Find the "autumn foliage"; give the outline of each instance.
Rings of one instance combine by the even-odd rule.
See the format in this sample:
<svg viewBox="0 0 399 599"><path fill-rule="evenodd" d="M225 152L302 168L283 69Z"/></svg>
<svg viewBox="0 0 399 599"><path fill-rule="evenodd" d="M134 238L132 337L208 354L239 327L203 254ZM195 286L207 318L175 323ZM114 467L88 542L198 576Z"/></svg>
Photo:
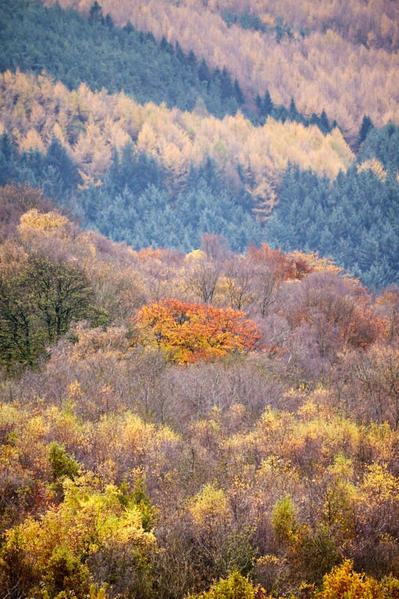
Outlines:
<svg viewBox="0 0 399 599"><path fill-rule="evenodd" d="M7 208L11 198L21 198L3 231L0 253L0 576L0 597L46 599L239 599L348 599L397 599L399 586L399 478L398 474L399 404L398 288L391 286L376 299L360 282L316 254L286 253L264 244L249 248L244 256L232 253L221 236L204 235L200 249L185 256L175 251L148 248L139 252L81 228L53 209L45 213L38 192L15 186L0 193Z"/></svg>
<svg viewBox="0 0 399 599"><path fill-rule="evenodd" d="M299 164L303 168L309 168L334 178L340 170L345 171L354 159L354 155L337 128L324 136L317 126L305 127L301 124L293 122L282 123L270 118L263 126L255 127L240 113L220 119L206 113L201 115L168 108L163 104L158 106L151 102L142 105L122 92L114 94L92 91L82 82L77 90L69 91L63 83L54 81L48 76L6 71L0 74L0 98L8 98L0 103L0 134L12 130L20 152L37 151L44 152L55 137L78 168L84 186L100 183L106 170L111 165L113 148L120 152L129 142L138 153L143 151L157 159L171 174L174 184L187 175L191 164L200 165L209 154L227 178L240 167L252 183L250 191L253 197L270 198L270 185L279 179L288 162ZM79 130L78 137L70 132Z"/></svg>
<svg viewBox="0 0 399 599"><path fill-rule="evenodd" d="M397 204L399 200L399 3L388 0L283 0L13 0L0 0L0 377L0 599L399 599L399 301ZM88 231L69 218L75 213Z"/></svg>
<svg viewBox="0 0 399 599"><path fill-rule="evenodd" d="M274 101L281 102L287 106L293 96L299 111L309 115L324 106L341 127L352 135L357 132L364 114L369 114L378 125L398 117L397 83L398 61L398 24L397 3L380 0L376 2L353 1L344 5L340 2L261 2L257 1L215 2L200 0L189 0L174 2L155 0L140 2L100 0L104 14L109 13L118 25L124 25L129 21L141 31L151 31L158 40L165 36L170 43L178 41L185 52L193 51L197 56L205 59L211 68L226 66L248 95L263 94L267 87ZM234 25L229 28L219 12L227 9L239 13L247 12L259 15L264 25L287 23L291 28L291 38L288 34L281 40L276 39L268 32L253 31ZM74 7L87 15L93 0L61 0L60 5L64 8ZM55 0L46 0L47 5L55 4Z"/></svg>
<svg viewBox="0 0 399 599"><path fill-rule="evenodd" d="M246 352L255 348L260 339L255 323L250 320L244 318L244 313L230 308L216 308L212 306L192 303L185 303L176 299L165 299L161 301L143 306L137 313L133 321L136 329L138 342L159 347L166 356L171 360L178 363L191 363L200 359L211 360L233 352Z"/></svg>

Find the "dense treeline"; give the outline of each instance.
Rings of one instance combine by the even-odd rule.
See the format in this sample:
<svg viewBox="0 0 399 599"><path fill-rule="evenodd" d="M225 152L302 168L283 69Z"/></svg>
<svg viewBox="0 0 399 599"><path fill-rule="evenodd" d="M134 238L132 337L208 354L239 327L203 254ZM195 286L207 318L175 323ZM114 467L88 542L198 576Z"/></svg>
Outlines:
<svg viewBox="0 0 399 599"><path fill-rule="evenodd" d="M326 178L321 178L309 171L302 171L296 167L288 167L278 191L279 203L266 227L266 237L268 242L287 251L300 247L307 251L318 251L323 255L331 255L340 264L362 279L365 284L379 288L391 283L399 283L398 265L399 261L399 220L397 207L399 202L399 128L389 124L379 130L371 129L361 148L358 163L337 177L333 184Z"/></svg>
<svg viewBox="0 0 399 599"><path fill-rule="evenodd" d="M11 3L4 0L0 3L0 20L2 24L0 38L2 53L0 63L0 71L19 69L39 75L44 70L66 85L70 90L75 89L84 81L93 92L104 88L111 93L123 91L140 103L151 101L157 103L165 102L167 106L192 111L200 97L209 112L219 117L235 113L244 100L239 84L232 79L226 69L210 71L205 62L199 62L193 53L185 54L177 43L175 48L164 40L158 44L151 33L145 34L139 32L130 25L123 28L115 27L110 16L106 20L94 10L89 20L83 18L74 10L63 11L60 7L46 8L40 3L21 0Z"/></svg>
<svg viewBox="0 0 399 599"><path fill-rule="evenodd" d="M0 357L4 376L0 389L0 543L0 589L9 597L178 599L199 592L207 599L237 596L247 599L270 597L342 599L350 592L379 599L395 599L397 591L399 483L397 461L399 413L398 390L399 363L398 344L399 291L394 286L373 297L361 284L315 254L284 254L265 245L249 248L244 256L232 253L221 236L205 235L200 249L187 255L167 250L135 250L81 229L54 210L38 191L9 186L0 190L2 221L0 252ZM35 354L18 354L27 324ZM58 314L69 314L57 326Z"/></svg>
<svg viewBox="0 0 399 599"><path fill-rule="evenodd" d="M233 79L237 79L244 94L250 97L263 96L267 88L276 104L283 104L288 108L293 97L299 111L306 116L326 110L330 120L336 120L350 141L355 142L363 116L367 113L378 127L391 120L398 123L398 55L395 50L398 42L398 13L397 4L388 0L371 3L356 2L352 8L339 2L329 3L303 3L297 17L309 31L304 37L299 31L294 36L284 35L281 39L275 34L276 19L282 18L283 29L295 22L296 3L287 3L287 9L268 3L269 20L262 17L272 27L264 32L243 28L238 24L227 25L222 16L213 10L219 3L200 1L172 2L161 0L150 0L144 4L139 2L121 1L116 5L112 0L101 0L102 12L111 15L117 25L124 25L129 21L140 31L150 31L159 42L164 37L172 44L178 42L187 54L191 49L199 59L205 59L210 69L227 67ZM93 0L60 0L61 7L75 7L88 16ZM244 9L258 13L254 3L245 3ZM341 21L345 22L346 32L337 24ZM233 3L220 3L222 9ZM53 5L55 0L47 0L46 4Z"/></svg>
<svg viewBox="0 0 399 599"><path fill-rule="evenodd" d="M44 155L36 151L19 154L14 142L5 134L0 140L0 183L4 185L13 181L40 187L50 197L57 198L59 204L65 209L73 210L83 226L99 231L115 241L125 241L137 249L149 246L180 249L187 252L199 246L202 233L218 233L229 239L232 249L242 252L249 243L259 244L264 238L264 231L252 214L253 201L249 193L244 190L227 189L223 177L219 175L214 163L209 159L198 168L192 166L187 176L179 182L179 189L169 187L173 175L154 159L143 152L136 154L131 146L126 146L120 158L116 152L109 169L105 172L104 181L100 187L91 185L83 189L77 188L81 179L77 168L55 137ZM173 198L172 191L177 193Z"/></svg>
<svg viewBox="0 0 399 599"><path fill-rule="evenodd" d="M117 240L125 240L137 247L151 245L191 249L197 245L202 232L221 233L230 239L233 249L242 250L251 242L258 243L262 237L261 227L250 214L252 209L264 216L275 204L275 186L289 160L334 175L349 165L354 156L337 129L324 136L319 128L294 122L281 123L269 118L263 126L255 127L240 113L220 120L206 114L186 113L153 104L139 105L124 94L113 95L91 92L85 84L71 92L59 82L55 83L47 77L6 72L2 76L2 104L0 113L4 131L13 131L21 156L10 136L3 136L0 159L2 183L24 180L34 186L43 186L46 193L64 203L70 203L88 226L96 228Z"/></svg>
<svg viewBox="0 0 399 599"><path fill-rule="evenodd" d="M325 134L335 127L324 114L313 114L307 119L296 110L295 104L288 108L270 102L268 107L253 102L254 98L245 98L237 80L233 80L225 67L211 70L203 59L199 60L192 51L185 54L177 41L173 47L164 37L158 44L151 33L140 33L130 23L122 28L115 27L110 16L104 17L99 6L94 4L87 20L73 10L62 11L58 5L49 9L37 2L33 3L28 0L17 0L12 6L5 1L0 4L0 21L3 25L0 34L0 42L2 49L0 71L20 69L38 75L44 70L71 89L77 89L83 81L93 91L104 89L111 93L123 91L140 103L152 102L191 111L198 105L204 105L209 113L219 117L229 114L235 114L239 108L255 123L262 122L269 115L278 120L293 120L307 125L316 123Z"/></svg>
<svg viewBox="0 0 399 599"><path fill-rule="evenodd" d="M318 31L325 32L330 29L338 33L344 38L356 43L360 43L368 47L382 47L389 50L396 50L399 46L398 8L396 4L388 0L367 1L355 0L349 4L338 0L316 4L304 1L299 5L292 0L282 3L276 3L271 0L208 0L207 8L215 12L219 12L223 15L227 11L242 17L237 21L245 27L247 22L251 23L252 17L252 28L260 30L264 30L273 23L277 22L281 29L285 27L288 35L298 32L302 35L306 35L311 31ZM200 6L200 0L183 0L179 2L189 6Z"/></svg>
<svg viewBox="0 0 399 599"><path fill-rule="evenodd" d="M171 248L189 251L198 247L203 233L212 233L225 235L234 251L242 251L251 243L259 245L265 236L262 226L256 221L252 212L253 202L250 194L243 188L229 190L210 159L196 169L193 165L187 176L179 182L179 188L172 197L168 188L168 173L144 153L134 156L132 148L127 145L120 161L116 156L106 175L104 183L100 188L92 186L80 193L77 213L83 225L90 229L97 230L115 241L125 241L137 249L150 245L156 248Z"/></svg>
<svg viewBox="0 0 399 599"><path fill-rule="evenodd" d="M0 183L26 182L73 209L84 225L137 248L148 246L177 248L187 252L198 246L203 232L223 234L235 251L243 251L248 244L266 240L277 248L319 250L356 274L367 284L377 288L397 281L397 228L394 208L397 196L395 133L373 143L364 141L374 126L369 117L364 117L355 146L362 151L357 164L331 186L329 181L307 171L335 178L340 170L346 171L354 157L337 128L333 130L325 112L305 120L292 99L288 110L276 105L268 92L257 96L255 106L257 128L239 112L220 120L206 112L212 95L208 83L223 75L233 96L237 92L227 71L212 71L203 62L164 41L158 44L150 35L139 33L130 26L120 29L102 14L99 5L93 6L86 20L73 11L64 12L58 7L49 8L20 0L13 10L3 3L4 67L12 61L38 72L44 66L69 84L72 90L46 76L6 72L2 75L1 130L14 136L20 155L10 137L2 138ZM112 94L90 91L104 86L139 93L140 99L152 98L173 104L170 82L181 76L180 90L192 90L186 96L195 107L193 114L148 103L142 106L123 92ZM131 69L135 63L142 66L131 78L127 66L122 80L107 82L104 75L111 70L121 73L112 61L123 57ZM151 73L167 73L165 86L160 85L155 98L143 60L148 51L153 58ZM72 53L78 48L79 60L75 69L68 68L76 56L51 51L62 33L64 42ZM260 224L279 203L273 220L265 227ZM102 42L101 58L91 50L98 37ZM227 110L229 102L219 89L215 94ZM373 160L388 161L387 176ZM386 142L384 160L378 155ZM89 84L79 82L87 75ZM203 89L211 94L199 95Z"/></svg>
<svg viewBox="0 0 399 599"><path fill-rule="evenodd" d="M283 123L269 117L262 126L256 127L240 113L219 119L200 109L191 113L149 103L142 106L124 93L108 94L105 90L93 93L84 82L77 90L69 91L61 82L54 82L49 76L6 72L0 75L0 130L15 135L20 151L37 150L44 152L55 135L78 166L84 182L96 183L102 180L106 169L110 165L114 148L120 152L127 143L132 143L137 150L152 154L174 173L175 180L187 173L191 164L198 165L208 156L215 160L227 179L239 178L239 170L246 175L250 189L255 194L262 195L262 186L268 187L290 161L332 176L347 168L353 159L353 154L338 128L324 135L319 128L292 121Z"/></svg>
<svg viewBox="0 0 399 599"><path fill-rule="evenodd" d="M176 174L167 170L155 159L143 152L138 153L129 144L119 155L115 152L102 185L78 189L82 182L77 167L55 137L44 154L31 151L20 154L9 136L3 136L0 148L0 182L20 181L43 188L50 197L58 198L60 204L72 207L84 226L99 231L117 241L126 241L137 249L148 246L173 248L189 251L199 246L202 233L215 233L225 235L234 251L242 251L251 243L259 244L264 241L288 251L300 248L333 256L338 263L358 276L371 287L379 288L398 281L398 218L396 209L399 191L397 142L398 128L388 125L381 129L369 128L367 137L361 146L357 163L331 183L330 179L317 176L314 172L289 166L275 192L278 203L273 209L273 217L262 226L254 217L257 204L245 188L245 173L240 171L241 185L229 189L215 163L209 159L198 167L194 166L174 184ZM271 209L266 202L263 210Z"/></svg>

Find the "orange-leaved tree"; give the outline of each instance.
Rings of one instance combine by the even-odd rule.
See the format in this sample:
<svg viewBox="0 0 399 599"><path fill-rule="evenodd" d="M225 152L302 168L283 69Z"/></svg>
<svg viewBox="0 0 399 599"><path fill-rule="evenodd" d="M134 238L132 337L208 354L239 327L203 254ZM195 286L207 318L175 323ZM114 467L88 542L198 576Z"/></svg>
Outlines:
<svg viewBox="0 0 399 599"><path fill-rule="evenodd" d="M165 299L161 301L143 306L133 319L136 334L135 341L140 344L146 344L159 347L169 360L182 364L195 362L200 359L211 360L235 352L245 352L255 349L260 341L260 336L254 322L245 318L244 313L230 308L216 308L205 304L185 303L176 299Z"/></svg>

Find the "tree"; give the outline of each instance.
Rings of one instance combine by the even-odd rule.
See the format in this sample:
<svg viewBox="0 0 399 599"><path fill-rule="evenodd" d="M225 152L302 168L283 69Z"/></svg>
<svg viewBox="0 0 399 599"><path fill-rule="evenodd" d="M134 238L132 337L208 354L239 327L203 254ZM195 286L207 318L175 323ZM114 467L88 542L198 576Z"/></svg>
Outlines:
<svg viewBox="0 0 399 599"><path fill-rule="evenodd" d="M371 119L366 115L363 118L359 132L358 141L357 143L358 147L364 142L369 132L374 126Z"/></svg>
<svg viewBox="0 0 399 599"><path fill-rule="evenodd" d="M320 116L319 123L319 127L324 134L326 134L330 132L332 128L330 125L327 115L324 109L323 110Z"/></svg>
<svg viewBox="0 0 399 599"><path fill-rule="evenodd" d="M99 4L96 0L93 4L90 9L89 16L89 22L92 26L92 24L99 23L103 24L104 20L101 6Z"/></svg>
<svg viewBox="0 0 399 599"><path fill-rule="evenodd" d="M254 272L254 285L260 311L263 318L267 313L271 305L275 302L277 291L281 282L286 279L295 278L294 262L279 250L273 250L264 242L259 249L253 246L248 249L248 261L252 265Z"/></svg>
<svg viewBox="0 0 399 599"><path fill-rule="evenodd" d="M188 289L194 292L196 296L200 298L204 303L208 303L212 302L221 273L221 265L218 261L213 259L200 250L195 250L186 257L185 274Z"/></svg>
<svg viewBox="0 0 399 599"><path fill-rule="evenodd" d="M221 579L213 584L208 592L203 593L199 595L191 595L186 599L267 599L266 593L260 586L254 587L248 579L235 570L225 579Z"/></svg>
<svg viewBox="0 0 399 599"><path fill-rule="evenodd" d="M3 133L0 138L0 185L4 185L16 177L16 164L18 160L18 150L15 142L11 136L5 133Z"/></svg>
<svg viewBox="0 0 399 599"><path fill-rule="evenodd" d="M136 343L158 347L171 361L181 364L194 362L200 359L212 360L234 352L246 352L255 349L260 339L256 326L253 322L244 318L244 313L227 308L222 309L194 303L188 304L175 299L166 299L162 301L144 306L139 310L133 320L135 332L134 338Z"/></svg>
<svg viewBox="0 0 399 599"><path fill-rule="evenodd" d="M52 167L58 175L60 180L59 184L59 188L53 188L51 193L49 195L58 197L59 200L64 198L66 192L76 187L81 182L76 165L74 163L68 155L65 149L57 138L54 135L48 148L45 160L44 165L47 170Z"/></svg>
<svg viewBox="0 0 399 599"><path fill-rule="evenodd" d="M29 292L25 271L8 276L1 274L0 279L0 364L4 365L8 374L16 363L32 365L37 356L41 353L43 346L43 335L36 325L35 312L35 306Z"/></svg>
<svg viewBox="0 0 399 599"><path fill-rule="evenodd" d="M240 105L244 104L245 100L245 98L241 88L237 79L235 79L234 84L234 93L237 103Z"/></svg>
<svg viewBox="0 0 399 599"><path fill-rule="evenodd" d="M371 577L358 573L353 570L353 563L349 560L345 560L342 564L333 569L330 574L326 575L323 582L323 588L320 594L320 599L344 599L348 597L355 599L383 599L385 596L379 583Z"/></svg>
<svg viewBox="0 0 399 599"><path fill-rule="evenodd" d="M94 295L88 280L84 273L77 267L66 262L53 262L44 256L32 256L14 272L0 272L0 363L4 364L9 373L15 364L25 364L32 366L47 344L53 343L68 330L72 321L94 316L96 312L93 306Z"/></svg>
<svg viewBox="0 0 399 599"><path fill-rule="evenodd" d="M263 113L265 117L270 116L274 108L274 104L271 98L270 94L268 90L267 89L264 96L263 105Z"/></svg>
<svg viewBox="0 0 399 599"><path fill-rule="evenodd" d="M243 257L236 256L228 262L225 270L224 277L226 292L230 305L234 309L241 310L250 305L255 300L256 292L256 287L255 278L256 270L250 262Z"/></svg>
<svg viewBox="0 0 399 599"><path fill-rule="evenodd" d="M53 262L44 257L33 257L29 261L26 277L30 284L32 301L36 306L42 322L46 330L48 343L52 343L68 330L72 321L89 317L94 296L88 280L84 273L77 267L66 262Z"/></svg>

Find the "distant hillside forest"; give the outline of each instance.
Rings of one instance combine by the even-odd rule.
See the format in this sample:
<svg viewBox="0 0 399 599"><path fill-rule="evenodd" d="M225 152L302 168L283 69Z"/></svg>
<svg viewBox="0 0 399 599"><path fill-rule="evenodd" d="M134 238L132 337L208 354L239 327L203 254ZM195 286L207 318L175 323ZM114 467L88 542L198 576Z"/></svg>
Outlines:
<svg viewBox="0 0 399 599"><path fill-rule="evenodd" d="M311 2L278 2L258 0L150 0L144 4L140 2L101 0L96 6L101 6L103 15L110 15L117 25L125 25L129 22L140 31L152 33L159 42L164 36L171 45L178 42L185 52L193 51L197 57L205 59L211 69L225 66L240 85L245 95L262 95L267 88L274 100L288 107L292 97L301 113L318 113L324 108L353 139L356 135L364 114L368 114L378 127L392 119L398 122L399 94L397 83L399 63L399 5L391 0L355 0L349 3L337 0L315 4ZM93 5L92 0L62 0L58 3L64 8L74 7L88 17ZM56 0L46 0L47 5L54 5Z"/></svg>
<svg viewBox="0 0 399 599"><path fill-rule="evenodd" d="M393 285L376 296L330 261L311 253L275 251L265 243L250 247L245 255L232 252L221 235L204 234L198 249L185 254L176 250L147 248L138 250L80 228L37 190L23 184L0 187L0 586L2 599L309 599L396 599L399 588L399 474L398 467L399 291Z"/></svg>
<svg viewBox="0 0 399 599"><path fill-rule="evenodd" d="M305 3L297 13L289 3L281 10L266 3L217 2L213 3L154 1L145 4L64 2L46 8L39 2L0 0L0 71L0 184L28 182L77 216L83 226L100 232L117 241L125 241L137 249L149 246L189 251L198 247L203 233L223 234L234 251L244 252L249 245L264 243L287 250L317 251L360 278L365 284L376 289L399 281L398 219L399 159L395 90L388 87L395 80L397 32L394 2L369 7L374 20L366 21L361 3L352 4L343 22L336 2L320 14ZM261 77L255 63L267 55L267 77ZM352 53L341 68L339 57L348 43ZM317 69L317 52L324 52L323 75ZM207 44L199 43L201 27L208 27ZM236 42L225 57L231 34ZM328 60L334 55L335 67L328 72ZM378 91L377 74L385 89ZM288 59L292 73L283 71ZM258 47L256 56L251 49L256 40ZM256 85L247 78L256 73ZM321 84L329 77L328 91ZM301 80L308 90L304 99ZM353 80L361 76L362 87Z"/></svg>

